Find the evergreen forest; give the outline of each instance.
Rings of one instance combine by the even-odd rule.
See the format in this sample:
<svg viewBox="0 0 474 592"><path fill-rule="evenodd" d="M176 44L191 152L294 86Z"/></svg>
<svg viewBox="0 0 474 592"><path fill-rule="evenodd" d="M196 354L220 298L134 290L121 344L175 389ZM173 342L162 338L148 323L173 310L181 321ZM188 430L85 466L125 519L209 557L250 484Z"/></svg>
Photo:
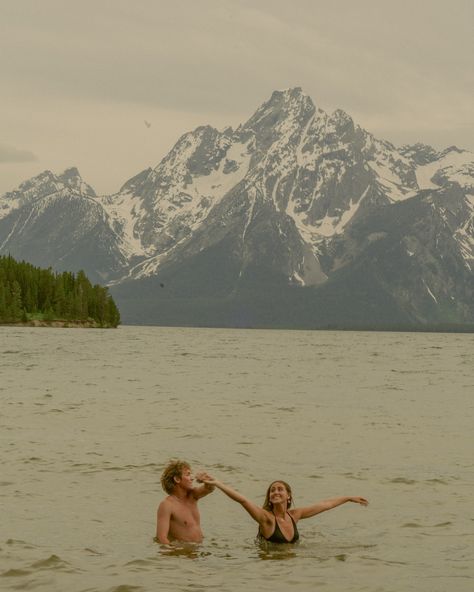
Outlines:
<svg viewBox="0 0 474 592"><path fill-rule="evenodd" d="M38 268L27 262L19 262L10 256L0 256L0 323L34 323L35 321L47 324L57 320L66 324L78 324L102 327L117 327L120 322L120 314L114 301L107 288L99 285L92 285L82 270L76 274L69 272L56 273L49 269Z"/></svg>

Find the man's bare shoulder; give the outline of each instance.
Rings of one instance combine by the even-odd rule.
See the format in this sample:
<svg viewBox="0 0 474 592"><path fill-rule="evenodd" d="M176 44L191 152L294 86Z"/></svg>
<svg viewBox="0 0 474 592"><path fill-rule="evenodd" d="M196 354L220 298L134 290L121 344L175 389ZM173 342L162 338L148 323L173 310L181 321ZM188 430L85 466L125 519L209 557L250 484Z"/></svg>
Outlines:
<svg viewBox="0 0 474 592"><path fill-rule="evenodd" d="M165 498L159 503L158 508L159 511L171 511L171 510L173 506L173 498L170 496L168 496Z"/></svg>

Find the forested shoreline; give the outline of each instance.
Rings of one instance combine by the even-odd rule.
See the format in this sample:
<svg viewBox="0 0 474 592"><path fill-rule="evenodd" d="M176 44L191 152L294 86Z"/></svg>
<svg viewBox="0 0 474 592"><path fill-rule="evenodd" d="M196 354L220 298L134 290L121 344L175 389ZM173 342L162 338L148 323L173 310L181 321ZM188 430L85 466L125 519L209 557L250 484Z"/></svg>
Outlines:
<svg viewBox="0 0 474 592"><path fill-rule="evenodd" d="M120 322L120 313L107 288L99 285L92 285L82 270L77 273L67 272L57 273L49 269L38 268L27 262L19 262L10 256L0 256L0 324L20 324L66 326L117 327Z"/></svg>

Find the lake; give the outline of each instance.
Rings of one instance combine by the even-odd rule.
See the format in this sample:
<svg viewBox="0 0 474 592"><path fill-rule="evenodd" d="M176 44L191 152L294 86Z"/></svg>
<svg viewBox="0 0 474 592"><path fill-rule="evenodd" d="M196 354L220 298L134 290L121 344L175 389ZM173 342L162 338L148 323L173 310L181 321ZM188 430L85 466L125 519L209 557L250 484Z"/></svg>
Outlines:
<svg viewBox="0 0 474 592"><path fill-rule="evenodd" d="M0 503L2 511L0 543L0 589L81 592L136 592L152 590L284 591L288 590L460 592L474 590L474 518L472 496L474 481L474 335L458 334L189 329L131 326L108 330L0 327ZM292 484L296 506L340 495L361 495L371 501L367 509L351 503L299 523L300 545L265 549L255 544L256 525L240 506L218 490L200 502L204 543L168 550L153 542L157 505L164 496L159 483L163 465L174 456L188 460L195 470L204 469L261 504L269 482L281 478Z"/></svg>

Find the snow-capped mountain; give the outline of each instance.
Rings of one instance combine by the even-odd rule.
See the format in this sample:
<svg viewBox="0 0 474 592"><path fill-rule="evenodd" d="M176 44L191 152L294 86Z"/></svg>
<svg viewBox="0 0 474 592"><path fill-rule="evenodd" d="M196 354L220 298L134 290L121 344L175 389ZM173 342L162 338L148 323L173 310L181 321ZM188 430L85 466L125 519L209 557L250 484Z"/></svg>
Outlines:
<svg viewBox="0 0 474 592"><path fill-rule="evenodd" d="M117 194L98 197L73 168L57 177L47 171L0 198L0 250L44 266L79 269L110 282L124 319L131 322L279 326L309 326L383 324L474 323L474 154L452 146L440 153L423 143L398 148L360 128L342 109L328 115L298 88L277 91L241 126L220 131L206 125L182 136L167 156L155 168L145 170L126 182Z"/></svg>
<svg viewBox="0 0 474 592"><path fill-rule="evenodd" d="M127 252L128 244L116 233L106 212L100 203L93 189L84 182L75 167L65 171L62 175L56 176L47 171L20 185L18 189L0 198L0 253L5 254L9 253L19 259L24 259L36 265L46 267L50 266L57 270L87 270L92 280L103 282L121 272L128 263Z"/></svg>

